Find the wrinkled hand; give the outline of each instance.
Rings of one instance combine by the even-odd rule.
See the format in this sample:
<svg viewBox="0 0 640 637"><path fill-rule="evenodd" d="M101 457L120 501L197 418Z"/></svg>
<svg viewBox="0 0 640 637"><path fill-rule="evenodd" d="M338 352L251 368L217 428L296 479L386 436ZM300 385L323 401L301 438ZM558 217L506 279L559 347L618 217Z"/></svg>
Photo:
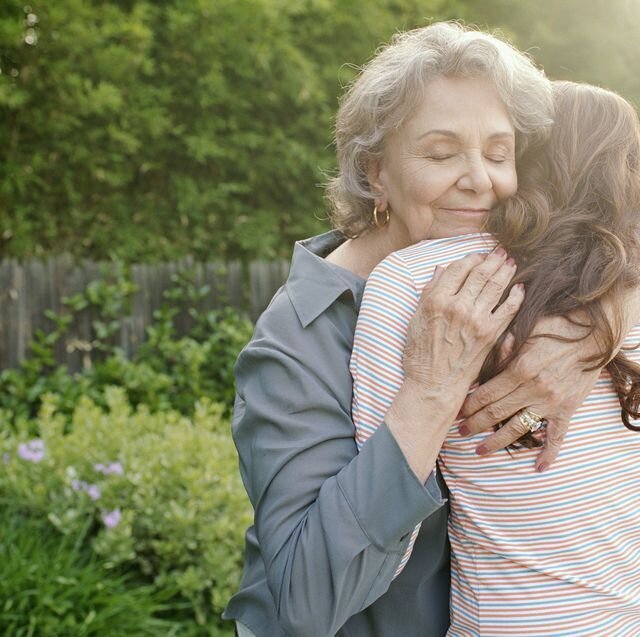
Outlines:
<svg viewBox="0 0 640 637"><path fill-rule="evenodd" d="M514 286L505 300L499 305L500 298L516 271L514 262L507 258L503 249L499 248L488 255L473 254L450 264L446 270L439 270L424 290L416 312L409 325L403 364L406 380L424 388L428 392L461 404L470 385L474 382L490 349L514 317L524 298L523 286Z"/></svg>
<svg viewBox="0 0 640 637"><path fill-rule="evenodd" d="M465 420L461 425L460 434L467 435L482 432L509 418L505 425L483 441L476 451L481 454L491 453L508 446L528 431L514 414L524 407L547 419L548 423L543 449L536 460L536 470L545 471L556 459L560 450L572 416L590 392L599 376L600 370L585 371L584 358L598 351L597 342L590 336L576 342L566 342L550 337L539 336L525 344L514 361L501 373L481 386L465 400L461 412ZM541 319L533 334L553 334L575 338L584 335L584 329L573 324L561 317Z"/></svg>

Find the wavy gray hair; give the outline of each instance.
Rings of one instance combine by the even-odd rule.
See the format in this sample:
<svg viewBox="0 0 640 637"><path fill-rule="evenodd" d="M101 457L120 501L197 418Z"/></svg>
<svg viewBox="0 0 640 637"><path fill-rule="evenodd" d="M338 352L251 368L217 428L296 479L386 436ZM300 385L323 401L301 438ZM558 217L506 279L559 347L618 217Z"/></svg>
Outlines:
<svg viewBox="0 0 640 637"><path fill-rule="evenodd" d="M336 117L335 138L340 173L327 183L326 195L332 205L331 218L334 227L351 237L361 234L372 226L372 211L375 194L368 183L367 170L370 162L381 157L387 134L400 126L415 107L429 81L438 77L485 77L495 85L516 129L516 148L519 156L529 144L545 140L553 120L553 104L551 83L528 56L494 35L466 27L456 22L442 22L395 35L360 72L343 97Z"/></svg>

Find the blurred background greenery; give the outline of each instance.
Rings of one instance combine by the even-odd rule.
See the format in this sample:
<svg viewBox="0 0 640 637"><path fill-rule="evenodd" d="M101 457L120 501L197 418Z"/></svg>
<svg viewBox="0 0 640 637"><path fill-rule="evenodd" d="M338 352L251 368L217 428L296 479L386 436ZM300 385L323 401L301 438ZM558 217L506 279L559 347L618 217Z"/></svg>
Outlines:
<svg viewBox="0 0 640 637"><path fill-rule="evenodd" d="M321 185L334 168L331 128L339 94L355 72L393 32L425 24L430 20L459 18L483 27L500 28L518 47L528 50L552 78L570 78L604 85L640 102L640 0L254 0L59 0L48 2L2 0L0 10L0 256L26 257L66 252L95 259L117 256L126 262L168 260L188 254L200 259L265 258L288 256L293 241L328 227Z"/></svg>

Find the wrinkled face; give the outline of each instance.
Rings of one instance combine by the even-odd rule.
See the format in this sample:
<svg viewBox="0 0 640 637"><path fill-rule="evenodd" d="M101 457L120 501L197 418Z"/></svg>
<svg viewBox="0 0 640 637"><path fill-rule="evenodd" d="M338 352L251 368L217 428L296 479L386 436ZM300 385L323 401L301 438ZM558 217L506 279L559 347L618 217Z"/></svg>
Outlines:
<svg viewBox="0 0 640 637"><path fill-rule="evenodd" d="M381 161L370 165L369 178L373 188L382 194L375 200L379 210L390 209L390 221L385 230L396 248L429 238L442 238L480 231L485 218L497 204L515 193L517 188L515 153L515 131L505 107L489 80L440 77L431 82L425 92L423 100L399 129L388 136Z"/></svg>

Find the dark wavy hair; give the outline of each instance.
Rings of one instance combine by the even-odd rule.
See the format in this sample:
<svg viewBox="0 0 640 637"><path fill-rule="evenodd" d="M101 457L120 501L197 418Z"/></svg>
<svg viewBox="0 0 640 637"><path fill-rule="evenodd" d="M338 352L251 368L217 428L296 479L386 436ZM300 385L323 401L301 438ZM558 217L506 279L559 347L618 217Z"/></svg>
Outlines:
<svg viewBox="0 0 640 637"><path fill-rule="evenodd" d="M484 365L480 380L484 381L498 373L515 357L540 318L546 316L568 316L598 340L601 354L584 360L591 370L605 365L610 373L621 405L623 423L630 429L640 431L628 419L640 417L640 367L629 360L619 348L625 326L622 310L626 296L640 281L640 126L635 109L619 95L597 87L569 82L554 82L555 120L549 140L537 148L530 148L521 159L519 167L520 186L517 194L487 220L487 228L518 262L518 272L512 283L524 282L526 293L524 303L509 329L514 337L513 351L506 360L500 361L500 342L496 345ZM527 435L518 442L527 446L540 446L537 438Z"/></svg>

